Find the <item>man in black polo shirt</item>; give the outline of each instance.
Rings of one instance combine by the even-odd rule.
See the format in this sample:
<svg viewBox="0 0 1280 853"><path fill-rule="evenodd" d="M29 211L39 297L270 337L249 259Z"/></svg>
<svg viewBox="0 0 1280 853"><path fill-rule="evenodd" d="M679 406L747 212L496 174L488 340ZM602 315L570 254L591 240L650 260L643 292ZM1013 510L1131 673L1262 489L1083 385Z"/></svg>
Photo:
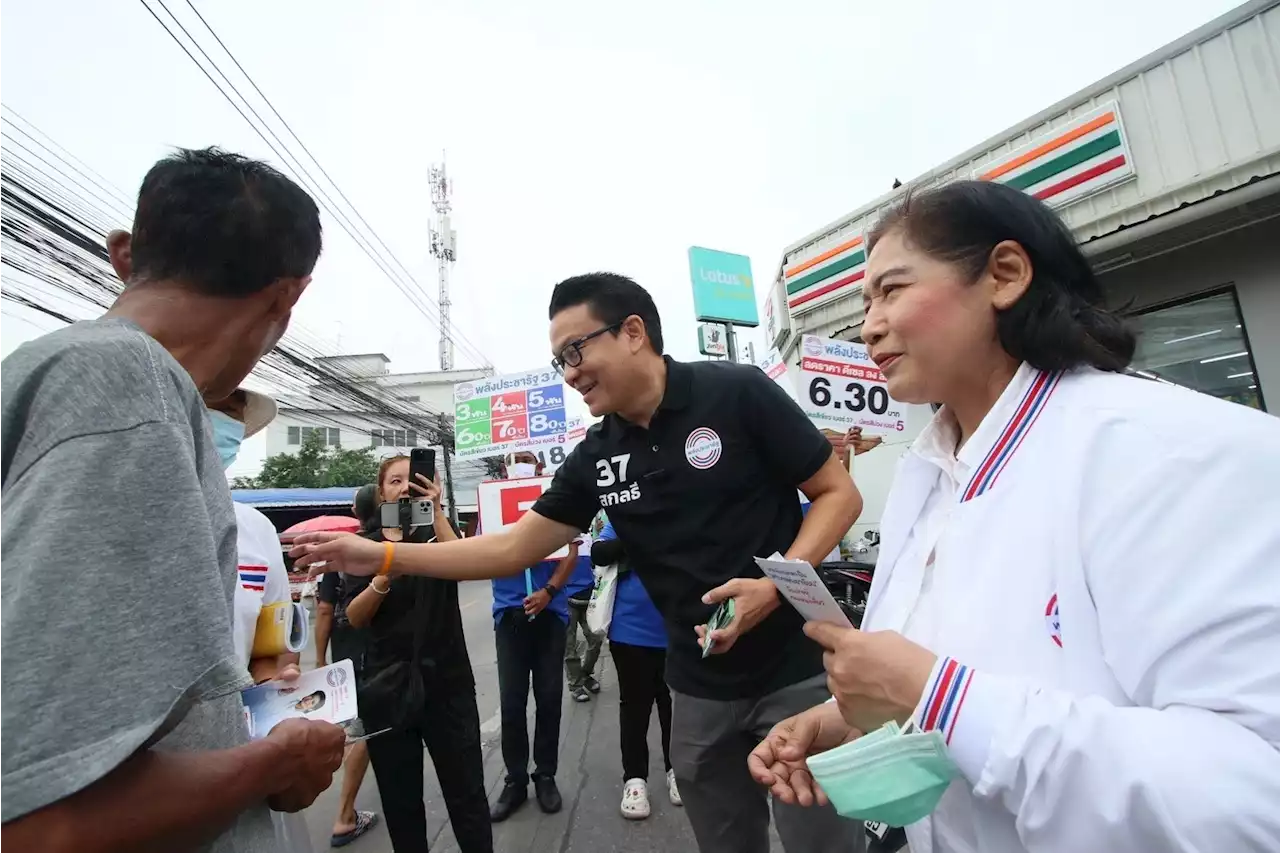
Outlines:
<svg viewBox="0 0 1280 853"><path fill-rule="evenodd" d="M550 306L552 351L567 383L580 392L593 415L604 416L560 468L550 489L518 523L505 532L454 543L396 547L390 570L460 579L479 577L483 571L510 574L571 540L604 507L668 630L667 680L675 695L671 753L681 794L702 853L767 851L769 813L765 793L752 782L745 763L748 753L775 723L828 697L820 649L801 633L802 619L759 572L752 558L777 552L817 564L838 542L861 510L861 499L828 442L784 392L755 367L716 362L681 363L662 356L661 322L649 293L622 275L596 274L567 279L556 287ZM808 811L774 802L776 824L787 853L863 850L862 824L841 819L829 808ZM384 552L354 538L317 534L301 538L294 555L303 565L322 561L347 572L371 573L383 567ZM734 598L735 619L713 635L712 655L702 657L701 627L724 598ZM812 501L808 516L802 516L797 488Z"/></svg>

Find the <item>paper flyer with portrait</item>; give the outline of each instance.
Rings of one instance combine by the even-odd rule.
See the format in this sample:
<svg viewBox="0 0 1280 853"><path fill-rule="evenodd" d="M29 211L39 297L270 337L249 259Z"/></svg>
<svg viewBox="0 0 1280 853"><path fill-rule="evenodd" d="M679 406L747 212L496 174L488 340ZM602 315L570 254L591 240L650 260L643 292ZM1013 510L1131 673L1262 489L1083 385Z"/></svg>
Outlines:
<svg viewBox="0 0 1280 853"><path fill-rule="evenodd" d="M274 726L287 719L296 718L319 720L340 724L354 719L358 714L353 666L349 659L307 672L295 681L270 681L245 690L242 695L250 739L265 738Z"/></svg>

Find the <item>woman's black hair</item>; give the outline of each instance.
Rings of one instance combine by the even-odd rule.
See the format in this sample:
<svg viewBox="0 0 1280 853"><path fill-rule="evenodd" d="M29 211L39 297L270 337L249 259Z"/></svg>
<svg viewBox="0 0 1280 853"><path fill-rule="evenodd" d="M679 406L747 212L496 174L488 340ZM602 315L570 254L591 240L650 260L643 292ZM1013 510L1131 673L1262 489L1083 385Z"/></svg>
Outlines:
<svg viewBox="0 0 1280 853"><path fill-rule="evenodd" d="M1103 290L1069 229L1047 205L1030 195L996 182L965 180L909 195L874 226L867 239L868 254L887 233L899 230L911 245L939 260L959 266L972 281L977 279L985 268L996 245L1007 240L1018 243L1028 255L1034 272L1028 289L1015 304L996 317L1000 343L1011 356L1041 370L1064 370L1086 365L1105 371L1123 372L1133 358L1137 339L1122 317L1106 307Z"/></svg>

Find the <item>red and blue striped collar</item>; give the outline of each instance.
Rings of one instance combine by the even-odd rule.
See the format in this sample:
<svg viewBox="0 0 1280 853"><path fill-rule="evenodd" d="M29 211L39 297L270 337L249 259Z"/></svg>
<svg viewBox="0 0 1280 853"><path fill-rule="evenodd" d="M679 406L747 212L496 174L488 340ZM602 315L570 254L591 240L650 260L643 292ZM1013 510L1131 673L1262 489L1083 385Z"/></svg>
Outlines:
<svg viewBox="0 0 1280 853"><path fill-rule="evenodd" d="M1030 379L1016 407L961 494L960 501L965 502L980 496L993 487L1034 425L1060 381L1062 373L1039 371L1024 364L1019 372L1028 371ZM1006 391L1016 393L1016 388L1012 386L1021 384L1016 376L1014 381ZM999 401L994 410L1001 409Z"/></svg>

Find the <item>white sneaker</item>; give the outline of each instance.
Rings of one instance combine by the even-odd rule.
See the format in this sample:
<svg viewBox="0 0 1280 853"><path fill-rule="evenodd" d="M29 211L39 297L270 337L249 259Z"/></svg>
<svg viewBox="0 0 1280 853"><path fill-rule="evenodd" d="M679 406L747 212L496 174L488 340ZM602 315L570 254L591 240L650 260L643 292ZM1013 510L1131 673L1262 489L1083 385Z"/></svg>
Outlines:
<svg viewBox="0 0 1280 853"><path fill-rule="evenodd" d="M666 779L669 797L671 803L676 806L682 806L682 801L674 774L674 770L667 770Z"/></svg>
<svg viewBox="0 0 1280 853"><path fill-rule="evenodd" d="M625 781L623 796L621 803L621 813L627 820L642 820L650 817L650 805L646 781L638 777Z"/></svg>

